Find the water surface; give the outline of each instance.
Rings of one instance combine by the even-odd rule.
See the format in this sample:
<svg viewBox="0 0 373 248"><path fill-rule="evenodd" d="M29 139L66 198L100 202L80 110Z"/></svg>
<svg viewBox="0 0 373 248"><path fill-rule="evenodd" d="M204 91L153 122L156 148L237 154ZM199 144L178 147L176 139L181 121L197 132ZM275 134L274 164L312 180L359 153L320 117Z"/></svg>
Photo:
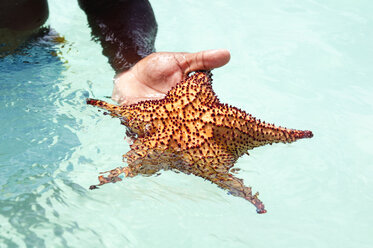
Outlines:
<svg viewBox="0 0 373 248"><path fill-rule="evenodd" d="M228 48L232 54L231 63L214 71L214 88L222 102L228 102L266 121L293 128L313 130L315 137L288 145L278 144L253 150L250 156L241 158L236 166L241 168L239 176L260 193L261 200L265 203L268 213L259 216L252 205L240 198L233 197L215 186L197 177L167 172L157 177L137 177L93 191L88 190L89 185L96 183L98 172L121 166L121 156L128 151L128 144L123 139L125 131L118 121L101 115L96 109L85 105L85 97L103 98L111 93L114 73L101 53L101 47L92 41L85 16L74 0L50 2L49 24L68 40L65 46L34 44L22 55L10 56L0 61L0 119L2 129L0 139L0 247L293 247L372 247L373 200L372 193L373 87L371 83L373 75L373 33L372 18L373 4L369 1L235 1L235 5L222 1L151 1L159 27L156 45L157 51L196 51L213 48Z"/></svg>

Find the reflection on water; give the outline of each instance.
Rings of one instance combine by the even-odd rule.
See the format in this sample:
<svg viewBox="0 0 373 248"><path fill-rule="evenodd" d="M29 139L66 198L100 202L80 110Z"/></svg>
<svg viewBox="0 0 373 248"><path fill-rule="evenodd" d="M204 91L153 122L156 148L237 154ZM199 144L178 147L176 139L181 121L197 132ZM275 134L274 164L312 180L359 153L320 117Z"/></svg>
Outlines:
<svg viewBox="0 0 373 248"><path fill-rule="evenodd" d="M65 68L60 59L51 54L55 54L55 48L50 44L42 44L34 42L18 54L5 57L0 60L0 112L1 124L0 147L0 169L1 173L0 182L0 220L1 224L0 241L8 245L15 245L11 232L21 233L25 243L33 247L42 247L44 243L43 239L35 233L33 229L34 225L50 225L44 209L37 201L41 194L47 193L52 197L58 199L59 195L59 190L54 181L57 178L65 178L64 174L55 175L55 171L59 168L61 161L69 159L73 150L80 143L76 135L71 131L71 127L77 127L76 120L59 112L60 92L59 85L63 79L61 73ZM64 104L73 104L71 99L64 98ZM53 224L50 228L61 229L57 224Z"/></svg>

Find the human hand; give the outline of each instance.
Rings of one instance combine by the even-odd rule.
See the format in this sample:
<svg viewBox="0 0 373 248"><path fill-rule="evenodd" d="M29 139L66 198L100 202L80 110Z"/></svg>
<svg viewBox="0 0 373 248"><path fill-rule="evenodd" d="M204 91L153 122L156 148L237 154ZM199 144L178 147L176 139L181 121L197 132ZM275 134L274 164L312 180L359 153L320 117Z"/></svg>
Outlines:
<svg viewBox="0 0 373 248"><path fill-rule="evenodd" d="M133 104L143 100L151 100L163 98L170 89L187 76L190 72L198 70L208 70L220 67L228 63L230 59L230 53L226 50L207 50L195 53L173 52L160 52L151 54L141 60L129 70L120 74L116 77L112 95L112 99L122 105Z"/></svg>

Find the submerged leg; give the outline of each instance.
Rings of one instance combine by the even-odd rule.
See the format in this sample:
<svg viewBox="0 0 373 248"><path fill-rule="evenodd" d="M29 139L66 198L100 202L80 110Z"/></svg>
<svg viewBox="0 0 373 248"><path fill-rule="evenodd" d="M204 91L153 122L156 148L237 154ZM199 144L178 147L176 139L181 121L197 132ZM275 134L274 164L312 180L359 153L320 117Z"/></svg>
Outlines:
<svg viewBox="0 0 373 248"><path fill-rule="evenodd" d="M126 175L123 177L131 177L135 176L132 171L130 167L118 167L114 169L109 171L101 172L100 174L108 173L110 174L106 177L102 176L102 175L98 177L100 183L96 185L91 185L89 188L90 190L99 188L96 186L100 186L109 183L114 183L123 180L118 176L123 173Z"/></svg>
<svg viewBox="0 0 373 248"><path fill-rule="evenodd" d="M261 214L267 212L265 209L264 205L258 198L259 193L257 193L253 195L252 192L251 187L248 187L243 184L243 180L236 177L229 173L230 174L219 174L215 176L217 177L207 178L207 179L221 187L221 188L229 190L229 191L232 195L241 197L251 202L257 209L257 213Z"/></svg>

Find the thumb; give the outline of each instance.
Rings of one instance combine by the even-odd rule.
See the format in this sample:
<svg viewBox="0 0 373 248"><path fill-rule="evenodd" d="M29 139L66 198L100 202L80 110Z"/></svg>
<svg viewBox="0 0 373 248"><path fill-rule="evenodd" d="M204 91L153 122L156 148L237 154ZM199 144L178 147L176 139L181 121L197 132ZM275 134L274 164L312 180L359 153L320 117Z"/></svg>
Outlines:
<svg viewBox="0 0 373 248"><path fill-rule="evenodd" d="M230 53L228 50L222 49L218 49L220 50L207 50L195 53L185 53L183 57L184 57L186 66L183 73L187 74L193 71L200 70L209 70L220 67L228 63L230 59Z"/></svg>

